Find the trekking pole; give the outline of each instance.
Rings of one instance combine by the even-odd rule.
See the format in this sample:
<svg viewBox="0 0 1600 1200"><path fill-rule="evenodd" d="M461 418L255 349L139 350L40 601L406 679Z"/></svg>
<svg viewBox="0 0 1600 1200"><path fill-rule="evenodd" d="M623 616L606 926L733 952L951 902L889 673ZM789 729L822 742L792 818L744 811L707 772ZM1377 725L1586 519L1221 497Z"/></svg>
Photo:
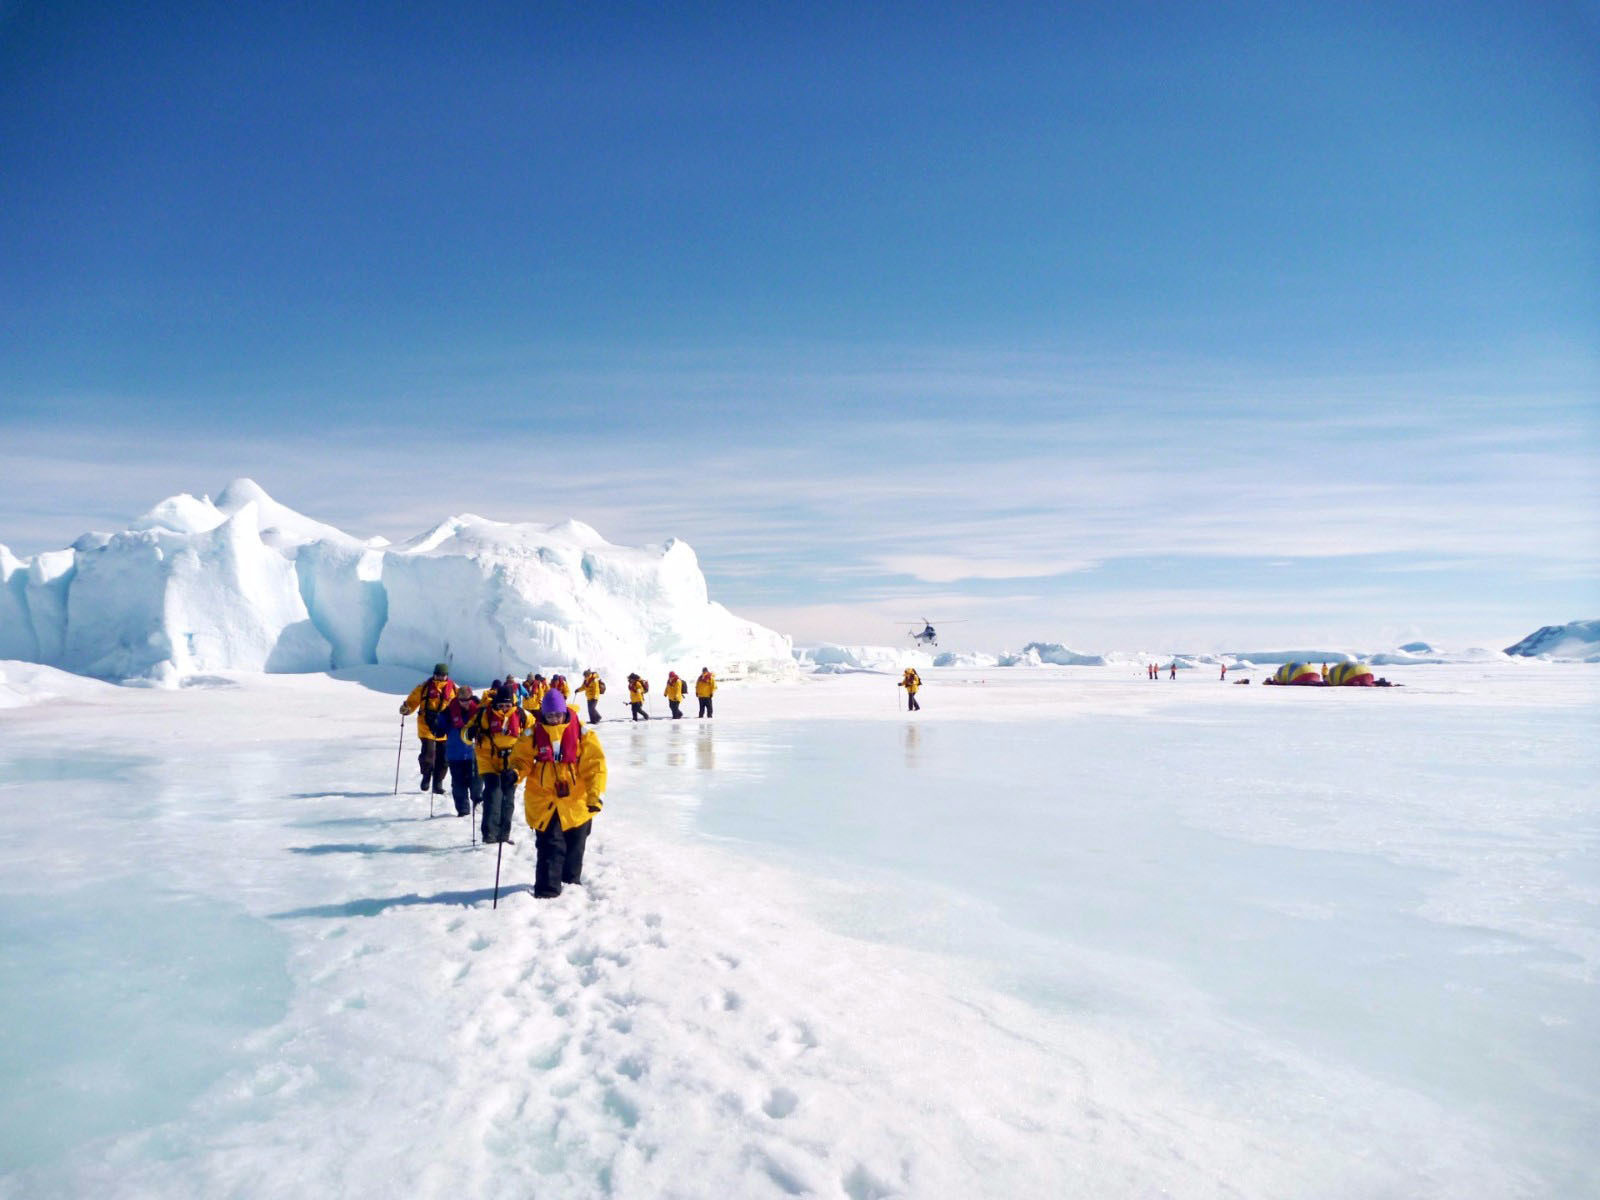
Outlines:
<svg viewBox="0 0 1600 1200"><path fill-rule="evenodd" d="M494 895L492 908L497 909L501 861L504 841L497 844L497 858L494 889Z"/></svg>
<svg viewBox="0 0 1600 1200"><path fill-rule="evenodd" d="M403 745L405 726L405 716L401 715L400 722L399 739L397 743L397 754L395 774L394 794L398 795L398 790L401 754L403 750Z"/></svg>

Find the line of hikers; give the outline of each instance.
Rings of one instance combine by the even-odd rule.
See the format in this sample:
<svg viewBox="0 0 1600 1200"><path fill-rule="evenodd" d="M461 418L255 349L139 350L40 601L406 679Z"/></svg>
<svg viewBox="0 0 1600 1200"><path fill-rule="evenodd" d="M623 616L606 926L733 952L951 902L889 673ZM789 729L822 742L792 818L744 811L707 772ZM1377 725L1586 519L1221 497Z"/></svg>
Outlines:
<svg viewBox="0 0 1600 1200"><path fill-rule="evenodd" d="M594 731L585 729L568 704L573 692L564 676L531 673L522 681L512 672L492 682L481 701L469 685L456 685L445 663L437 663L430 678L417 685L400 705L400 715L418 714L420 790L442 796L447 773L457 816L466 817L482 804L481 832L484 843L509 842L517 782L524 781L524 815L537 840L535 897L559 896L563 883L580 883L584 849L593 815L601 810L606 779L605 754ZM585 696L591 724L601 721L597 702L607 689L596 671L587 670L577 691ZM701 717L711 718L716 679L705 667L695 684ZM635 720L649 717L641 710L649 684L637 675L630 675L630 701ZM686 684L672 671L665 691L675 719L680 718Z"/></svg>

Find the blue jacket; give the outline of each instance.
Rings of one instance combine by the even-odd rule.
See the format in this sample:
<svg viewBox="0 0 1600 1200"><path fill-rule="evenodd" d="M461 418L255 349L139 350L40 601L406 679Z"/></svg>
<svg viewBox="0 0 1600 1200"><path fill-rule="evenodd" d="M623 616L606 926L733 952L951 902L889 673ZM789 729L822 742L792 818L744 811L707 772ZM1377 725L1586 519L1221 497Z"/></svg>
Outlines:
<svg viewBox="0 0 1600 1200"><path fill-rule="evenodd" d="M475 748L464 735L464 730L476 708L475 702L471 707L464 706L458 701L452 703L444 713L445 753L447 762L457 762L475 759Z"/></svg>

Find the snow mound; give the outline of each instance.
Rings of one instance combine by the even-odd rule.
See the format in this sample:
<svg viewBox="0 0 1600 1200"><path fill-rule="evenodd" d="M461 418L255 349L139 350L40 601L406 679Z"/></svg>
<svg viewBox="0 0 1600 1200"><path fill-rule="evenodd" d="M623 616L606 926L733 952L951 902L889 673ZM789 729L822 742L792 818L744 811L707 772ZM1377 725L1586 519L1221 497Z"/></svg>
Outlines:
<svg viewBox="0 0 1600 1200"><path fill-rule="evenodd" d="M1525 657L1544 657L1554 659L1569 659L1587 662L1600 662L1600 620L1584 620L1543 627L1504 650L1505 655Z"/></svg>
<svg viewBox="0 0 1600 1200"><path fill-rule="evenodd" d="M0 660L0 709L19 708L60 699L78 701L95 699L112 690L107 684L32 662Z"/></svg>
<svg viewBox="0 0 1600 1200"><path fill-rule="evenodd" d="M1059 643L1049 642L1030 642L1018 651L1002 654L997 661L1000 666L1103 666L1108 664L1105 656L1079 653Z"/></svg>
<svg viewBox="0 0 1600 1200"><path fill-rule="evenodd" d="M181 494L162 501L119 534L86 534L70 548L20 560L0 545L0 657L37 662L104 679L174 685L186 679L228 671L309 672L382 663L423 670L444 658L463 679L485 681L509 669L573 672L591 666L609 674L709 666L725 676L794 673L788 638L737 617L711 600L693 549L679 541L638 549L613 546L581 521L542 527L460 515L395 548L379 537L364 541L277 503L251 479L232 481L216 499Z"/></svg>

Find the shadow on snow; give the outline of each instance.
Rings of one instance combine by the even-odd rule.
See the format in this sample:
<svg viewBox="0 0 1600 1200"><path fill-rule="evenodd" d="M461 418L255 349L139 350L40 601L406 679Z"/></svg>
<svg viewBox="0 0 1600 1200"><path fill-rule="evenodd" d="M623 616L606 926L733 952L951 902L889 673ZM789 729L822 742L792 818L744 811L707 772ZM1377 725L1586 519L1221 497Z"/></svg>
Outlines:
<svg viewBox="0 0 1600 1200"><path fill-rule="evenodd" d="M298 800L319 799L366 799L389 798L397 794L391 791L353 792L321 791L312 791L289 794L286 799Z"/></svg>
<svg viewBox="0 0 1600 1200"><path fill-rule="evenodd" d="M354 854L430 854L451 852L468 847L455 845L439 847L413 844L390 846L384 846L373 843L327 843L314 845L289 847L289 852L303 855Z"/></svg>
<svg viewBox="0 0 1600 1200"><path fill-rule="evenodd" d="M482 902L492 902L494 893L492 888L487 887L474 890L441 892L426 896L414 893L394 897L357 899L344 903L312 906L270 914L269 919L328 918L370 917L378 915L390 909L426 905L438 905L458 907L473 907ZM504 885L499 891L502 899L517 893L532 894L532 883Z"/></svg>

